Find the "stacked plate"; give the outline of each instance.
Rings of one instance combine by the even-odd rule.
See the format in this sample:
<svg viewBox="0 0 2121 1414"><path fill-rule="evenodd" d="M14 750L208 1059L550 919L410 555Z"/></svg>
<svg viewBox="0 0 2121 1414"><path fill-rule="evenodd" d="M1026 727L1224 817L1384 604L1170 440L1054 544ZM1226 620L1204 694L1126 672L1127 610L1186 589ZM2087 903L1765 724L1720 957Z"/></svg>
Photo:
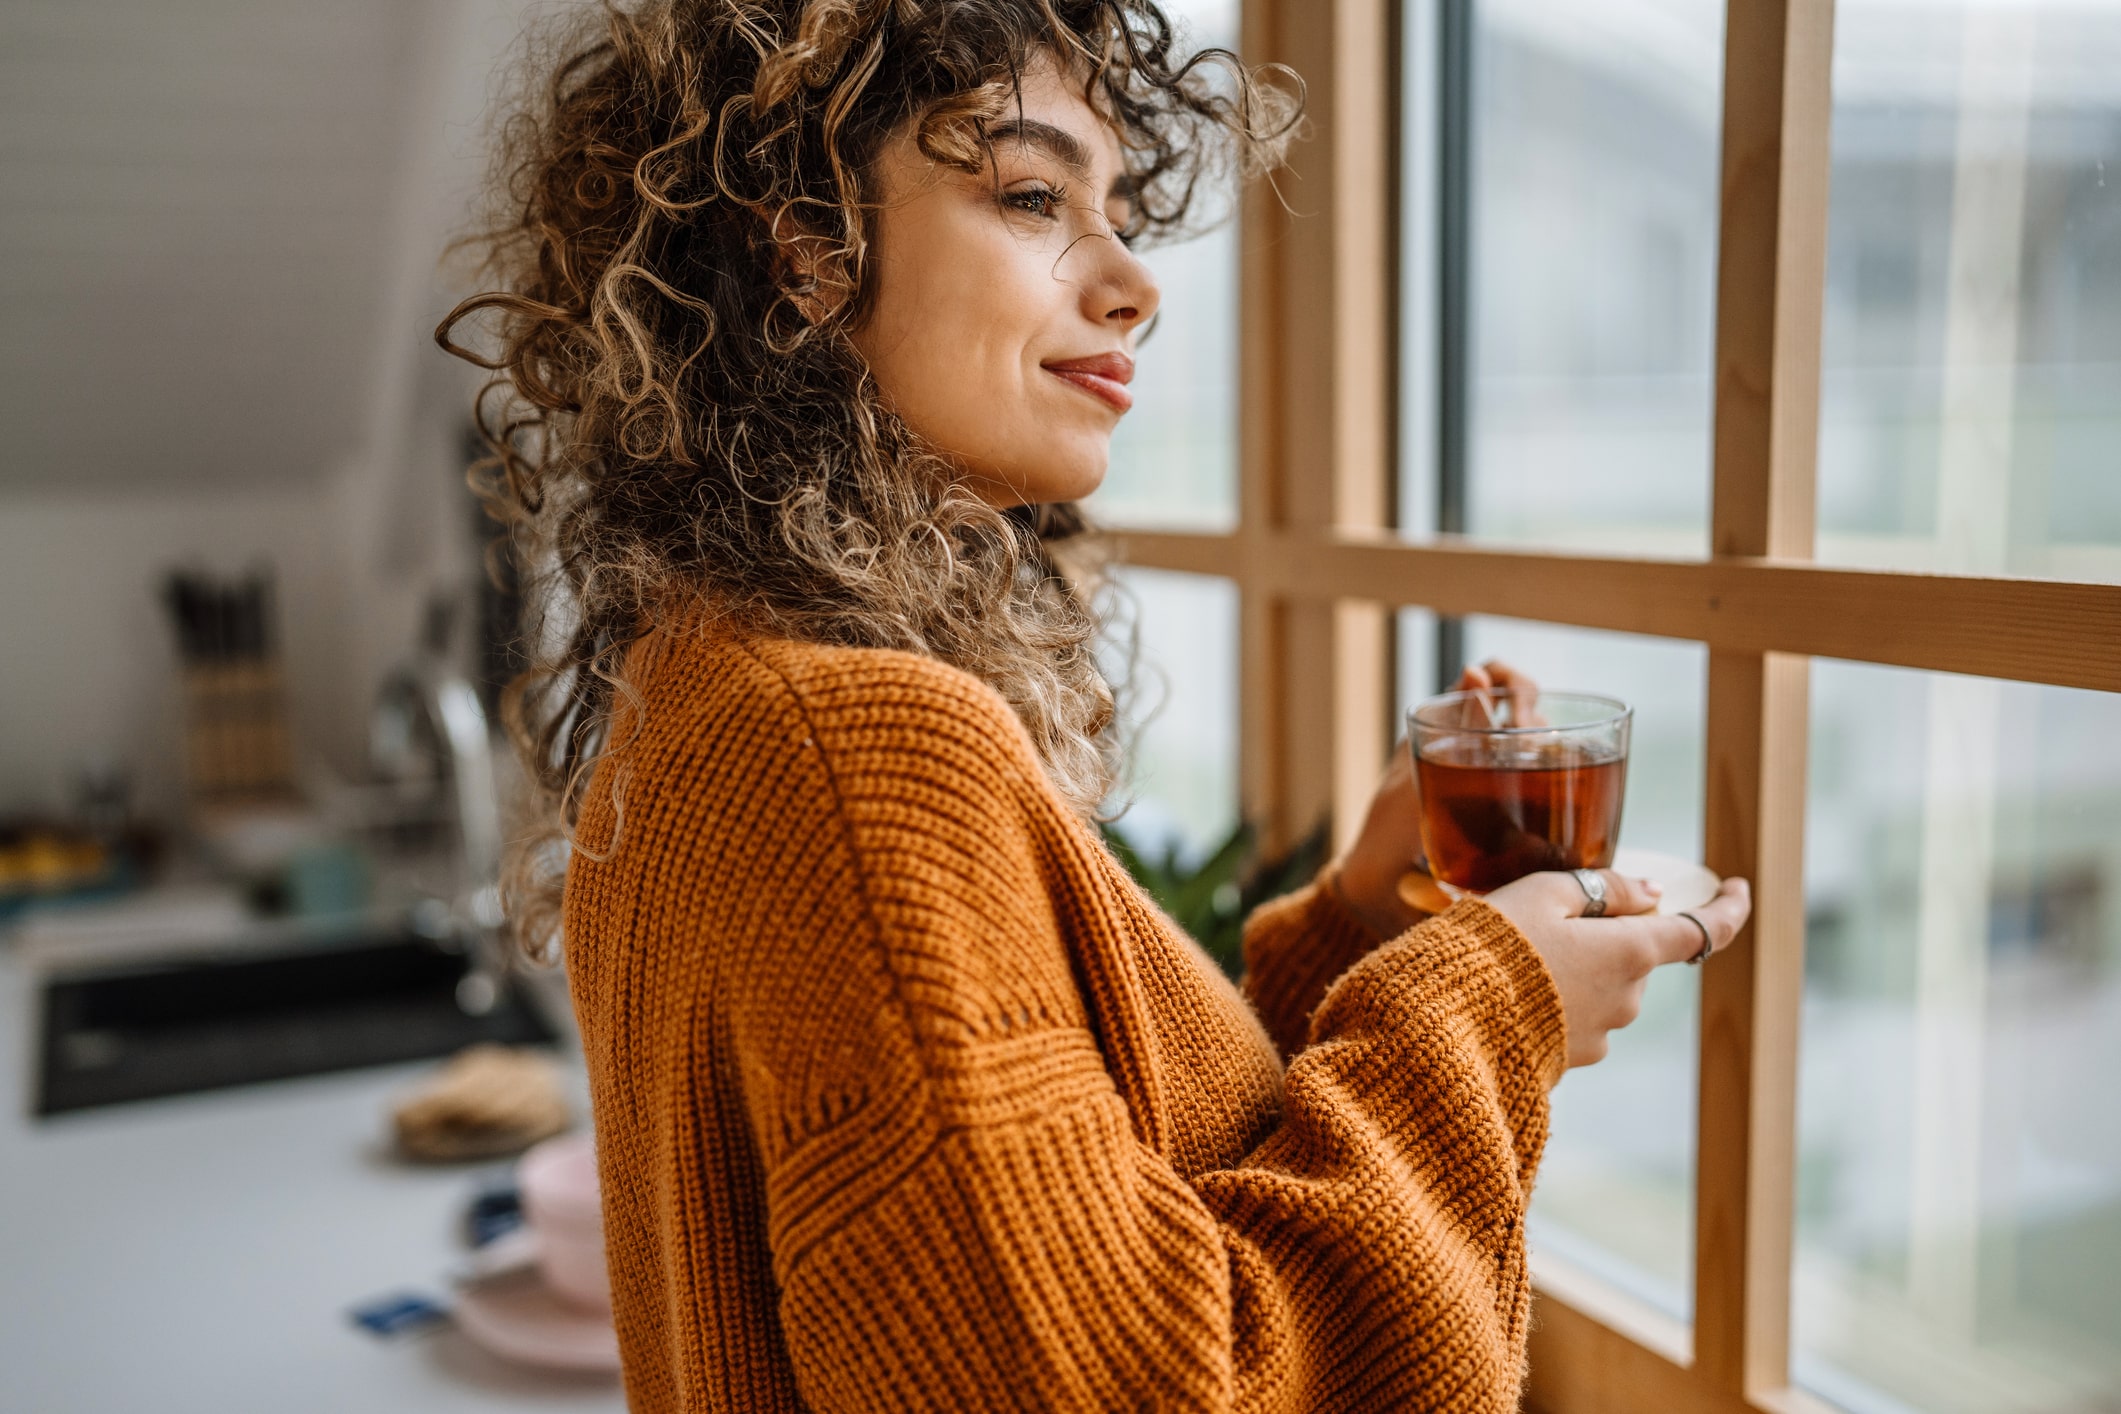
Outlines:
<svg viewBox="0 0 2121 1414"><path fill-rule="evenodd" d="M547 1140L526 1153L517 1172L526 1223L522 1263L503 1273L467 1284L458 1295L455 1320L466 1337L499 1357L535 1366L589 1372L617 1372L620 1364L603 1249L601 1211L592 1138L584 1133Z"/></svg>

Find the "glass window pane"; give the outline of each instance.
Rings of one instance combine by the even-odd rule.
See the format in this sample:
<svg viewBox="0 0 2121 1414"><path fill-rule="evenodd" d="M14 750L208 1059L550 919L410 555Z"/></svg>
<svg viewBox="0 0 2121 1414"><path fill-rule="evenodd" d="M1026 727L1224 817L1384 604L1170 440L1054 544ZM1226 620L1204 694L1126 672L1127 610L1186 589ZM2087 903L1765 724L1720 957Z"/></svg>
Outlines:
<svg viewBox="0 0 2121 1414"><path fill-rule="evenodd" d="M1123 684L1122 703L1128 721L1137 728L1122 798L1133 802L1115 825L1136 848L1155 858L1172 849L1187 866L1198 862L1228 838L1238 825L1237 757L1237 589L1229 580L1140 568L1120 568L1114 572L1116 594L1108 645L1112 677ZM1124 661L1129 633L1138 631L1133 664Z"/></svg>
<svg viewBox="0 0 2121 1414"><path fill-rule="evenodd" d="M2121 1408L2121 1103L2112 1084L2121 1071L2121 696L1822 660L1815 664L1807 855L1807 952L1802 1054L1794 1349L1797 1380L1848 1410L2069 1414Z"/></svg>
<svg viewBox="0 0 2121 1414"><path fill-rule="evenodd" d="M1553 1096L1552 1133L1534 1196L1529 1233L1533 1250L1553 1254L1682 1321L1691 1311L1698 970L1668 966L1654 974L1638 1021L1614 1036L1605 1061L1569 1073ZM1554 689L1579 689L1618 697L1636 706L1622 828L1623 845L1699 859L1702 839L1706 651L1698 644L1477 616L1465 622L1469 660L1502 658ZM1401 617L1401 699L1408 704L1429 693L1433 678L1428 616L1412 612Z"/></svg>
<svg viewBox="0 0 2121 1414"><path fill-rule="evenodd" d="M1719 0L1474 0L1471 42L1466 532L1533 545L1694 556L1707 550L1723 7ZM1411 122L1408 225L1449 219L1440 203L1439 128ZM1404 365L1426 381L1447 352L1424 345L1438 305L1426 262L1405 283L1409 301ZM1435 493L1424 446L1409 446L1402 486L1403 526L1430 525L1423 502ZM1439 44L1432 64L1419 44L1410 46L1412 106L1434 102L1436 66L1453 62ZM1413 436L1429 437L1434 413L1411 399ZM1409 6L1409 28L1432 25L1437 6ZM1414 261L1430 253L1410 243Z"/></svg>
<svg viewBox="0 0 2121 1414"><path fill-rule="evenodd" d="M1832 196L1823 354L1818 553L1828 563L2121 582L2121 6L2102 0L1841 0L1835 24Z"/></svg>
<svg viewBox="0 0 2121 1414"><path fill-rule="evenodd" d="M1144 258L1159 282L1162 299L1152 332L1137 349L1136 401L1113 438L1111 468L1101 489L1086 503L1092 514L1105 524L1207 530L1229 530L1237 521L1237 274L1235 221L1226 221L1204 235L1145 253ZM1163 6L1192 48L1236 45L1236 0L1177 0ZM1202 198L1226 203L1227 193Z"/></svg>

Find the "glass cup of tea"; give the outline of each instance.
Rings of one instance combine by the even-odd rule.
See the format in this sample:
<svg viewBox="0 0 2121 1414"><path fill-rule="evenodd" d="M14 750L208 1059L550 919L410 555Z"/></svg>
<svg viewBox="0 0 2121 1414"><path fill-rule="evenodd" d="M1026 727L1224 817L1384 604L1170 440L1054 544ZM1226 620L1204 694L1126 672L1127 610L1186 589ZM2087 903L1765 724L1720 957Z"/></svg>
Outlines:
<svg viewBox="0 0 2121 1414"><path fill-rule="evenodd" d="M1619 838L1633 707L1615 699L1583 693L1543 692L1527 707L1509 693L1458 691L1427 700L1409 712L1409 737L1422 803L1421 830L1430 872L1452 894L1483 894L1528 874L1546 870L1609 867Z"/></svg>

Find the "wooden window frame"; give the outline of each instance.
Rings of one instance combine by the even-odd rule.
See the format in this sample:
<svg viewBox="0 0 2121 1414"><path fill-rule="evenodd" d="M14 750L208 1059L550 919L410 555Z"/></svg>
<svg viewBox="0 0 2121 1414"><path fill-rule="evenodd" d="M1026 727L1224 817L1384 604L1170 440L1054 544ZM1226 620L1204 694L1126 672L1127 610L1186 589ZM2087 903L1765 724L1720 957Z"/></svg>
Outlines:
<svg viewBox="0 0 2121 1414"><path fill-rule="evenodd" d="M2121 585L1840 569L1811 565L1831 109L1832 0L1729 0L1726 7L1710 558L1684 561L1521 551L1444 536L1409 542L1390 532L1396 347L1398 0L1244 0L1241 48L1249 62L1286 63L1307 81L1311 130L1278 180L1246 193L1240 222L1240 517L1231 534L1116 531L1122 563L1230 579L1240 593L1240 787L1244 810L1270 843L1290 841L1328 814L1340 840L1358 823L1393 737L1390 611L1420 605L1444 615L1488 614L1694 641L1708 647L1705 861L1756 884L1753 923L1702 975L1693 1323L1685 1327L1570 1269L1539 1258L1529 1404L1547 1414L1825 1410L1788 1377L1797 1057L1804 942L1802 857L1809 658L1816 656L2121 693Z"/></svg>

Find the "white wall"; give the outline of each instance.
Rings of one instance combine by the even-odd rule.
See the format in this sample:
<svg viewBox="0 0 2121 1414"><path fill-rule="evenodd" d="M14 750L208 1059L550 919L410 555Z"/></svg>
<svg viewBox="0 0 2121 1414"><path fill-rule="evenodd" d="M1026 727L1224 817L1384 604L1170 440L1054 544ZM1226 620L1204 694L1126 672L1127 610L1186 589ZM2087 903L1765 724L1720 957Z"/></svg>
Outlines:
<svg viewBox="0 0 2121 1414"><path fill-rule="evenodd" d="M310 486L285 490L236 489L204 494L194 489L98 496L10 495L0 506L0 713L0 809L67 805L75 772L93 758L122 761L134 772L142 805L166 812L182 799L182 708L173 635L159 600L162 575L185 563L227 574L264 562L276 570L282 636L292 684L291 715L299 747L337 753L346 745L339 698L345 687L335 648L346 632L347 612L327 531L323 489Z"/></svg>
<svg viewBox="0 0 2121 1414"><path fill-rule="evenodd" d="M298 763L318 759L344 774L359 769L368 711L381 676L415 650L428 596L464 588L476 569L454 454L454 417L443 394L394 468L356 461L334 477L288 487L174 488L97 494L11 493L0 496L0 811L70 806L77 772L90 760L121 761L132 772L141 809L174 821L183 804L182 705L174 636L159 596L166 572L184 564L227 575L266 563L276 574L278 621Z"/></svg>

